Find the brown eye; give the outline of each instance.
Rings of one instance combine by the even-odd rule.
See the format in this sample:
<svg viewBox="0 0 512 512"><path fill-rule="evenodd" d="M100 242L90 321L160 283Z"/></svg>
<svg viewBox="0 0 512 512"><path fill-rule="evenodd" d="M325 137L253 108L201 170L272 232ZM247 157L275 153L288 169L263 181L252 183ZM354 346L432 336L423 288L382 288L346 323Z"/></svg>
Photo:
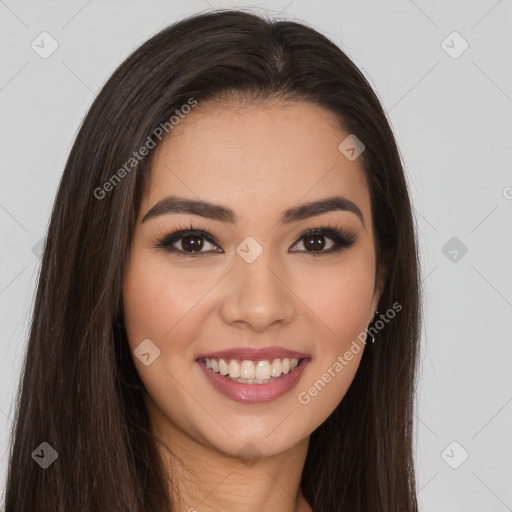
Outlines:
<svg viewBox="0 0 512 512"><path fill-rule="evenodd" d="M214 238L206 232L202 230L180 230L166 236L158 242L157 247L161 248L168 252L174 253L180 256L195 256L212 252L220 252L214 249L219 249L217 244ZM212 249L208 248L208 244L212 245ZM206 247L207 251L202 249Z"/></svg>
<svg viewBox="0 0 512 512"><path fill-rule="evenodd" d="M326 244L324 239L329 238L324 235L310 235L306 237L303 237L302 242L307 251L311 250L315 252L322 251L325 247Z"/></svg>
<svg viewBox="0 0 512 512"><path fill-rule="evenodd" d="M329 254L350 247L355 241L355 235L348 233L344 233L336 229L330 228L318 228L308 230L301 235L294 245L302 243L305 249L300 251L301 252L306 252L315 255L315 253L322 254ZM324 251L326 244L325 239L330 239L331 243L328 248ZM298 250L293 250L292 252L298 252Z"/></svg>
<svg viewBox="0 0 512 512"><path fill-rule="evenodd" d="M194 235L189 235L180 239L182 248L185 252L201 252L201 250L204 246L204 238L200 236Z"/></svg>

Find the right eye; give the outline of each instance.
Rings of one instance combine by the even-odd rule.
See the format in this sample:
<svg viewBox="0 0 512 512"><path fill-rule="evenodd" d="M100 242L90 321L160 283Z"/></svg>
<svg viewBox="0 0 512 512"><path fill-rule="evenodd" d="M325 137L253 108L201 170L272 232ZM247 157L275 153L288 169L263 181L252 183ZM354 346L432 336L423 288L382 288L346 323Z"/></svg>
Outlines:
<svg viewBox="0 0 512 512"><path fill-rule="evenodd" d="M170 234L160 239L156 247L161 248L167 252L175 254L179 256L192 257L198 256L202 254L213 252L219 252L218 250L211 250L205 251L201 250L206 246L204 240L215 248L219 249L218 245L213 236L208 233L203 229L193 229L181 229ZM176 247L176 245L180 245L181 247ZM223 252L221 248L220 252Z"/></svg>

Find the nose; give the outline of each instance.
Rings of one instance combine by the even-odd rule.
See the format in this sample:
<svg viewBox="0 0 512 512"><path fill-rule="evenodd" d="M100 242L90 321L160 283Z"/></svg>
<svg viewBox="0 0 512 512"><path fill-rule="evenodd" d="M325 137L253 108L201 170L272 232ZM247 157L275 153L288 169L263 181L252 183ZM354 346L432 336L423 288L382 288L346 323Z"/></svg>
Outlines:
<svg viewBox="0 0 512 512"><path fill-rule="evenodd" d="M278 265L276 261L272 261L270 257L270 251L264 251L253 263L248 263L241 258L235 258L235 267L230 273L226 281L220 313L224 322L229 325L250 329L256 332L263 332L270 328L285 325L291 321L296 310L293 292L288 283L290 279L283 267Z"/></svg>

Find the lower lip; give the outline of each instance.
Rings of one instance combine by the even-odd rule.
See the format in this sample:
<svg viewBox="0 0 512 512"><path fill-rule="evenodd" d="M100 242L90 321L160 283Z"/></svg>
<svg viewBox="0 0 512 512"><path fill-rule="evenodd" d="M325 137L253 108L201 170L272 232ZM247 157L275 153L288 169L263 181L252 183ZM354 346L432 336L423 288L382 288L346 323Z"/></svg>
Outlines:
<svg viewBox="0 0 512 512"><path fill-rule="evenodd" d="M227 377L221 375L206 367L205 361L202 357L197 362L214 388L225 396L237 402L247 404L258 404L273 401L291 391L297 384L303 372L310 362L309 358L303 359L299 365L293 370L287 374L283 374L271 382L266 384L245 384L234 381Z"/></svg>

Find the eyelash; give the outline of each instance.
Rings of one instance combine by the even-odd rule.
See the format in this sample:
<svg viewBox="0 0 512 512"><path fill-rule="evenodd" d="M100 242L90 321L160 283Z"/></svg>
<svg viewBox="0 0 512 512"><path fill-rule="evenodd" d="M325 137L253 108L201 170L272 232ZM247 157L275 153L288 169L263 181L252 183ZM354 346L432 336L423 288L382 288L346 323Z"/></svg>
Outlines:
<svg viewBox="0 0 512 512"><path fill-rule="evenodd" d="M308 228L294 241L293 246L304 239L313 236L322 236L331 239L334 243L333 247L325 251L316 252L303 250L294 252L301 252L316 257L320 255L331 254L352 246L356 239L356 235L350 231L341 229L336 223L333 227L328 225L316 228ZM204 239L219 248L219 245L213 236L208 233L206 227L194 227L191 222L190 227L182 226L178 226L176 230L160 239L154 247L162 249L166 252L175 254L180 257L195 257L207 254L212 251L192 253L188 253L172 246L173 244L188 236L195 236Z"/></svg>

